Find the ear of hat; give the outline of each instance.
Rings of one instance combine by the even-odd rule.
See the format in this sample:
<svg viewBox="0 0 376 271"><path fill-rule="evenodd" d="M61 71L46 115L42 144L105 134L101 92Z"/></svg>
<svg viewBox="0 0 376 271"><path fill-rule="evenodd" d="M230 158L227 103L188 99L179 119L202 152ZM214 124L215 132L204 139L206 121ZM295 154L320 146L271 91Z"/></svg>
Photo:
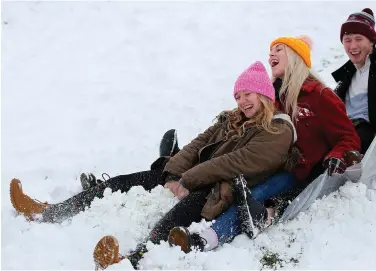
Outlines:
<svg viewBox="0 0 376 271"><path fill-rule="evenodd" d="M357 34L361 34L368 38L372 43L376 43L375 20L374 15L372 10L368 8L364 8L361 12L357 12L350 15L347 20L343 23L341 27L340 38L342 43L343 37L346 33Z"/></svg>
<svg viewBox="0 0 376 271"><path fill-rule="evenodd" d="M306 35L302 35L304 36L292 37L280 37L271 42L270 48L271 48L276 44L280 44L278 43L284 44L288 46L298 54L303 60L309 69L310 67L311 69L311 53L312 41L310 37Z"/></svg>
<svg viewBox="0 0 376 271"><path fill-rule="evenodd" d="M258 93L263 95L269 98L274 101L275 99L275 93L274 88L266 70L264 65L259 61L257 61L247 68L238 78L235 83L233 95L235 96L238 92L243 91Z"/></svg>

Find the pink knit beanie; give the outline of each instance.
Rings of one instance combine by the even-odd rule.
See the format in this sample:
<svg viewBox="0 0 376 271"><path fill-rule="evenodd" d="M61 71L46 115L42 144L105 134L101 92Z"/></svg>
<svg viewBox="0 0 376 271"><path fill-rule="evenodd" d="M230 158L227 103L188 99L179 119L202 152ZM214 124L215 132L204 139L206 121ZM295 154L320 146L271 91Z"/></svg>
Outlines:
<svg viewBox="0 0 376 271"><path fill-rule="evenodd" d="M237 93L241 91L245 91L257 93L261 94L269 98L274 102L275 100L275 91L271 81L263 64L259 60L253 64L240 75L235 83L234 90L234 98Z"/></svg>

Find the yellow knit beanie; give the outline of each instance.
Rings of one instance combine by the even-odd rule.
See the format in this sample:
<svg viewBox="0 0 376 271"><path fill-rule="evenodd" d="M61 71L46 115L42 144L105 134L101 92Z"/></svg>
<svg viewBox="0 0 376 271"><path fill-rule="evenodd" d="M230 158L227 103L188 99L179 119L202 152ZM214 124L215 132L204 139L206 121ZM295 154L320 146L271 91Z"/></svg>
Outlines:
<svg viewBox="0 0 376 271"><path fill-rule="evenodd" d="M276 39L271 43L270 47L271 49L274 45L279 43L284 44L288 46L298 54L303 60L309 69L310 67L311 69L311 58L310 53L312 44L312 40L307 36L301 36L297 37L281 37Z"/></svg>

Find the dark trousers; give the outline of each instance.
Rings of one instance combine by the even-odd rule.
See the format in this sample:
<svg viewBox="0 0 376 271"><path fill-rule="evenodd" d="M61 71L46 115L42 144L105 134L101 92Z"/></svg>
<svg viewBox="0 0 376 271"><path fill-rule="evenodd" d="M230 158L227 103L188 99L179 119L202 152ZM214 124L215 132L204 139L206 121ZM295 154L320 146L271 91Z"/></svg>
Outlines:
<svg viewBox="0 0 376 271"><path fill-rule="evenodd" d="M138 269L138 263L143 256L147 251L146 242L150 240L153 244L159 244L161 240L167 241L170 230L174 227L181 226L187 227L191 225L192 222L200 222L202 218L201 213L203 207L207 199L206 199L210 192L210 189L202 189L195 191L191 192L187 197L183 199L178 203L156 223L154 227L147 238L143 243L138 244L134 251L133 251L127 256L127 260L128 259L135 269Z"/></svg>
<svg viewBox="0 0 376 271"><path fill-rule="evenodd" d="M61 222L66 219L70 218L82 211L84 211L86 207L90 207L92 201L96 198L103 198L103 193L106 188L110 188L114 192L120 190L122 193L127 192L134 186L142 186L145 190L149 191L158 185L164 185L164 180L162 177L162 169L157 169L153 170L145 171L126 175L120 175L110 179L96 186L82 192L58 204L54 204L43 212L42 216L44 222Z"/></svg>
<svg viewBox="0 0 376 271"><path fill-rule="evenodd" d="M116 176L88 190L86 190L68 199L61 203L53 204L50 208L46 209L42 215L45 222L61 222L66 219L70 218L82 211L84 211L86 207L90 207L92 201L97 197L102 199L105 188L109 188L114 192L120 190L122 193L127 192L134 186L142 186L145 190L149 191L158 185L164 185L164 179L162 175L162 168L125 175ZM198 222L202 219L201 212L211 188L205 188L196 191L192 191L189 195L178 203L163 217L156 224L145 241L150 241L157 244L162 240L167 241L170 230L176 226L183 226L187 227L193 222ZM137 246L135 253L128 258L135 267L142 255L136 252L146 252L145 242Z"/></svg>
<svg viewBox="0 0 376 271"><path fill-rule="evenodd" d="M372 142L375 137L375 135L376 131L374 131L370 123L365 121L361 122L357 125L355 127L357 133L360 138L361 142L361 148L360 152L361 154L365 154Z"/></svg>
<svg viewBox="0 0 376 271"><path fill-rule="evenodd" d="M182 226L186 227L190 226L192 222L198 222L202 219L201 214L202 209L205 204L207 199L206 199L210 191L209 189L204 189L202 190L198 190L190 193L187 197L183 199L172 208L154 227L149 236L149 240L157 245L162 240L166 241L168 237L170 230L174 227L178 226Z"/></svg>

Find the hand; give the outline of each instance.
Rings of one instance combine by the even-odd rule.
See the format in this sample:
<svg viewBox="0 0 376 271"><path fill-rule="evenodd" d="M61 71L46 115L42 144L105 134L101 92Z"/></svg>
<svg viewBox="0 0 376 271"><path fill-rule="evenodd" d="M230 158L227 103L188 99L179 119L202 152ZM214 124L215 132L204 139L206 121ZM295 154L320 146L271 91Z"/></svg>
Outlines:
<svg viewBox="0 0 376 271"><path fill-rule="evenodd" d="M345 163L340 159L332 157L333 158L328 158L324 163L324 167L328 169L328 175L332 177L333 173L342 174L344 173L347 167Z"/></svg>
<svg viewBox="0 0 376 271"><path fill-rule="evenodd" d="M356 164L360 163L363 157L364 156L357 151L347 151L345 152L344 153L344 160L346 163L348 167L352 166Z"/></svg>
<svg viewBox="0 0 376 271"><path fill-rule="evenodd" d="M168 181L164 186L165 188L169 188L174 195L178 197L179 201L180 200L184 198L189 194L189 190L183 187L183 185L177 181Z"/></svg>

